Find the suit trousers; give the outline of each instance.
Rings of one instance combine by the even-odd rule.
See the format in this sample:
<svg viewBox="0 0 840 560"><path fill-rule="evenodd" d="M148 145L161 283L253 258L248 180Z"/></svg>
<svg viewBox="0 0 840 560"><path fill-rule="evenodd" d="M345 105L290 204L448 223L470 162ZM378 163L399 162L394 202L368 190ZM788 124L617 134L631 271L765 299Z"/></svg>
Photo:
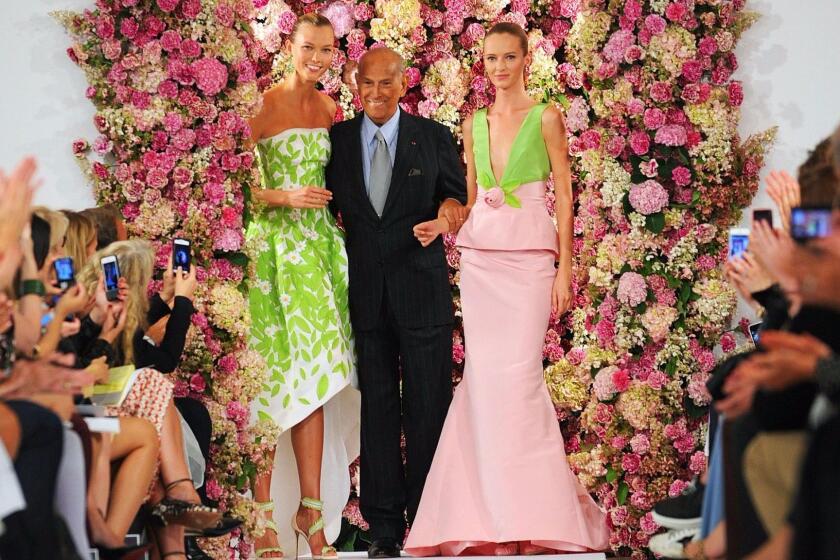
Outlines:
<svg viewBox="0 0 840 560"><path fill-rule="evenodd" d="M392 538L402 543L406 528L406 511L409 524L413 521L433 458L452 396L452 323L410 329L398 325L388 302L388 296L384 293L380 320L372 330L355 330L361 400L361 450L360 507L362 515L369 524L372 538ZM405 437L406 459L404 467L401 449L401 431Z"/></svg>

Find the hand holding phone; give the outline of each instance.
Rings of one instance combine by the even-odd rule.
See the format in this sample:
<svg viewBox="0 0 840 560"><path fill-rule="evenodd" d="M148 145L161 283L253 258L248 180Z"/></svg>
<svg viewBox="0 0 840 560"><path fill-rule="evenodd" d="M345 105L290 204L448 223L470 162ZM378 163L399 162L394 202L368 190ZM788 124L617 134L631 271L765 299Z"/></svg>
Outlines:
<svg viewBox="0 0 840 560"><path fill-rule="evenodd" d="M117 301L119 298L119 283L120 273L118 261L116 256L106 256L101 259L101 264L103 272L105 292L107 301Z"/></svg>
<svg viewBox="0 0 840 560"><path fill-rule="evenodd" d="M799 243L804 243L810 240L825 237L831 233L832 225L832 209L828 207L796 207L791 209L791 237Z"/></svg>
<svg viewBox="0 0 840 560"><path fill-rule="evenodd" d="M58 286L63 292L75 284L75 276L73 260L71 257L64 257L56 259L53 264Z"/></svg>
<svg viewBox="0 0 840 560"><path fill-rule="evenodd" d="M173 241L172 264L172 269L176 271L179 267L185 272L190 273L191 257L191 245L190 241L182 238L175 238Z"/></svg>
<svg viewBox="0 0 840 560"><path fill-rule="evenodd" d="M729 258L734 259L740 257L747 249L749 244L750 230L743 228L731 228L729 231Z"/></svg>
<svg viewBox="0 0 840 560"><path fill-rule="evenodd" d="M763 222L767 223L771 227L773 227L773 217L772 210L768 209L754 209L752 213L752 221L753 225L758 222Z"/></svg>

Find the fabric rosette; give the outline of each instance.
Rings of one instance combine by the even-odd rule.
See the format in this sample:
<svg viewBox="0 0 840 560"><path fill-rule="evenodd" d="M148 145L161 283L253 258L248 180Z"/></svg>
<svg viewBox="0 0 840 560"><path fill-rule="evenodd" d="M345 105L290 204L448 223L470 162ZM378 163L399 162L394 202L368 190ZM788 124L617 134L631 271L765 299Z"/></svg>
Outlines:
<svg viewBox="0 0 840 560"><path fill-rule="evenodd" d="M485 172L480 175L478 183L486 192L484 195L485 202L490 206L496 209L504 204L516 208L521 208L521 202L513 193L519 185L519 184L503 180L501 184L497 185L495 179L491 177Z"/></svg>

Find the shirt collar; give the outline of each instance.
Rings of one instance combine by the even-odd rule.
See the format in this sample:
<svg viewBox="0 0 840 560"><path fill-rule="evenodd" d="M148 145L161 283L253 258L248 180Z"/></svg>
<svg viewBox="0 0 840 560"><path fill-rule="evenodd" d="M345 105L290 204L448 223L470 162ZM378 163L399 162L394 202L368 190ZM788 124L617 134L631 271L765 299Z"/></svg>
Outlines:
<svg viewBox="0 0 840 560"><path fill-rule="evenodd" d="M377 130L381 130L386 142L391 150L393 148L392 144L398 128L401 110L398 106L396 111L389 120L380 127L369 118L367 114L363 115L362 130L363 138L367 146L370 145L373 140Z"/></svg>

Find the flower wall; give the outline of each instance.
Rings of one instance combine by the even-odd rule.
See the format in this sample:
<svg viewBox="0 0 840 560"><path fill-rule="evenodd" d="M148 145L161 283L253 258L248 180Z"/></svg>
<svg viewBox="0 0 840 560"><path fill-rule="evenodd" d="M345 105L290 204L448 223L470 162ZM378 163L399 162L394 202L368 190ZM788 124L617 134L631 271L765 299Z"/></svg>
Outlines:
<svg viewBox="0 0 840 560"><path fill-rule="evenodd" d="M331 18L340 46L321 86L340 103L339 118L350 118L361 109L353 84L356 61L371 46L390 45L408 60L409 90L402 109L447 123L459 137L462 118L491 102L495 92L483 72L479 51L487 28L497 21L514 21L528 30L533 56L526 85L536 100L561 102L565 110L576 189L574 311L552 323L545 340L546 379L557 409L571 463L580 478L608 510L614 551L644 559L649 535L657 530L648 513L656 500L681 491L693 475L705 469L702 426L709 398L703 385L715 361L712 351L728 326L735 299L718 269L726 256L726 234L755 194L759 168L772 131L741 141L736 132L743 89L731 76L737 65L733 50L740 34L753 20L741 0L328 0L99 0L94 11L60 16L76 41L69 53L89 78L88 97L96 104L99 139L74 145L101 201L120 205L132 233L157 240L159 268L165 265L173 234L192 238L203 282L195 322L178 390L205 400L212 412L216 431L210 493L244 514L250 507L239 493L261 465L265 443L275 437L268 426L247 427L247 404L260 386L260 360L245 348L248 320L241 288L245 259L240 253L247 187L255 180L252 154L243 147L249 118L259 104L259 93L289 70L282 46L299 14L316 10ZM464 353L460 324L454 335L453 377L460 379ZM446 240L456 306L459 255L450 239ZM350 503L347 518L363 526L354 501ZM234 548L247 553L247 542L235 538Z"/></svg>

